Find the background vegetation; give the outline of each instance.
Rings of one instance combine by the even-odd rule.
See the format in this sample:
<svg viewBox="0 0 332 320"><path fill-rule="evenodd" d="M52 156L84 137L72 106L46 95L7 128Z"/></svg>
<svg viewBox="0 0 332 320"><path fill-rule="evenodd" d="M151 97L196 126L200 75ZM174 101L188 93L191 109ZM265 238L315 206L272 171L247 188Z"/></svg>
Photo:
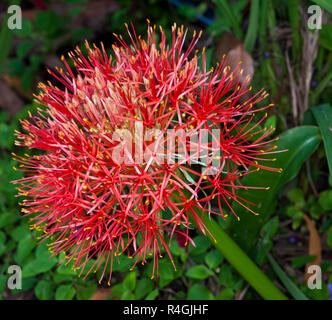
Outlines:
<svg viewBox="0 0 332 320"><path fill-rule="evenodd" d="M78 45L84 50L84 38L97 44L102 40L110 54L115 32L125 35L124 22L132 21L138 33L145 34L147 19L169 31L174 21L187 27L190 31L202 29L203 33L198 49L206 47L208 65L213 66L226 52L231 66L242 60L245 73L253 76L253 92L263 87L270 93L270 101L275 104L263 126L276 128L275 135L280 135L279 145L289 151L279 155L275 165L284 169L278 174L256 172L245 180L247 185L270 185L270 191L251 191L245 196L257 204L260 216L253 216L234 204L233 208L242 217L240 222L231 218L226 221L218 220L219 225L226 231L288 298L295 299L332 299L332 125L332 31L331 18L332 8L330 1L270 0L215 0L211 1L159 0L97 0L93 1L71 0L32 0L20 2L23 12L23 29L10 31L6 26L6 12L8 5L16 1L2 1L0 5L2 25L0 36L0 287L0 297L6 299L261 299L261 297L230 262L231 258L223 255L206 239L193 231L192 235L198 247L182 247L181 239L174 239L171 249L177 267L176 272L167 260L161 260L158 279L150 279L152 264L141 266L134 272L128 272L130 261L121 256L114 266L113 284L109 289L106 283L98 283L98 273L90 275L83 281L84 273L78 278L79 270L72 270L70 266L56 265L63 257L49 259L49 252L45 243L37 244L38 231L29 229L28 219L22 218L14 186L9 182L20 177L20 172L12 169L16 162L11 159L11 151L20 154L33 152L14 146L14 131L20 128L18 120L36 109L33 98L37 82L49 80L46 68L62 67L59 57ZM306 285L306 270L311 263L321 265L323 283L321 290L310 290ZM315 32L307 28L307 7L313 4L321 5L323 13L323 27ZM7 289L8 267L13 264L21 265L23 270L23 290Z"/></svg>

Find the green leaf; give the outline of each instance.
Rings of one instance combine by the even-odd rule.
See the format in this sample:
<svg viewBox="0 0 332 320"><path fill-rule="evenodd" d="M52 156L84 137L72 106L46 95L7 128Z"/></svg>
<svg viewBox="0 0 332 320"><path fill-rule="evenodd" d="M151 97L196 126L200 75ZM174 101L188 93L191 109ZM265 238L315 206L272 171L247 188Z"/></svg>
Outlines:
<svg viewBox="0 0 332 320"><path fill-rule="evenodd" d="M323 24L322 28L319 33L319 44L326 49L330 51L332 51L332 36L331 32L332 30L332 26Z"/></svg>
<svg viewBox="0 0 332 320"><path fill-rule="evenodd" d="M205 287L199 284L195 284L189 289L188 293L187 300L213 300L214 298L212 293Z"/></svg>
<svg viewBox="0 0 332 320"><path fill-rule="evenodd" d="M0 36L0 49L1 47L0 54L0 74L2 73L4 66L10 52L11 46L12 45L13 33L8 27L8 19L9 15L8 12L3 20L1 27Z"/></svg>
<svg viewBox="0 0 332 320"><path fill-rule="evenodd" d="M292 268L297 269L297 268L301 268L307 264L307 263L312 262L315 260L315 256L309 255L306 255L302 256L293 258L291 264Z"/></svg>
<svg viewBox="0 0 332 320"><path fill-rule="evenodd" d="M221 268L219 274L219 284L229 288L235 289L237 282L232 273L232 269L228 264L224 264Z"/></svg>
<svg viewBox="0 0 332 320"><path fill-rule="evenodd" d="M219 251L217 250L213 250L209 252L208 253L205 257L205 261L208 266L212 269L214 269L218 267L222 262L223 261L223 257Z"/></svg>
<svg viewBox="0 0 332 320"><path fill-rule="evenodd" d="M56 13L55 11L51 10L46 10L42 11L38 11L35 17L35 19L34 24L37 30L51 37L57 35L63 23L65 22L63 18Z"/></svg>
<svg viewBox="0 0 332 320"><path fill-rule="evenodd" d="M332 13L332 4L330 0L311 0L315 3L322 7L330 13Z"/></svg>
<svg viewBox="0 0 332 320"><path fill-rule="evenodd" d="M332 226L328 229L327 238L327 243L330 248L332 248Z"/></svg>
<svg viewBox="0 0 332 320"><path fill-rule="evenodd" d="M292 44L293 53L293 57L297 57L300 47L300 21L299 4L299 0L288 0L287 6L288 8L288 17L292 33L292 39L293 45Z"/></svg>
<svg viewBox="0 0 332 320"><path fill-rule="evenodd" d="M329 211L332 210L332 190L325 190L319 194L319 197L318 202L325 211Z"/></svg>
<svg viewBox="0 0 332 320"><path fill-rule="evenodd" d="M275 217L271 219L262 227L261 232L262 236L266 239L271 239L277 232L279 225L279 221L278 217Z"/></svg>
<svg viewBox="0 0 332 320"><path fill-rule="evenodd" d="M20 29L14 29L12 30L13 34L17 35L19 37L29 37L31 34L33 30L33 26L30 20L26 19L22 19L22 28Z"/></svg>
<svg viewBox="0 0 332 320"><path fill-rule="evenodd" d="M19 264L21 265L26 257L30 254L32 250L35 246L36 245L36 241L34 239L33 240L29 234L28 236L20 240L18 246L17 251L14 256L15 261Z"/></svg>
<svg viewBox="0 0 332 320"><path fill-rule="evenodd" d="M121 300L135 300L135 297L133 293L129 291L125 291L121 297Z"/></svg>
<svg viewBox="0 0 332 320"><path fill-rule="evenodd" d="M232 300L234 297L234 292L231 288L227 288L222 290L221 290L217 296L214 298L217 300Z"/></svg>
<svg viewBox="0 0 332 320"><path fill-rule="evenodd" d="M89 300L92 296L96 290L97 289L97 285L94 283L86 287L80 287L80 288L77 293L77 299L80 300Z"/></svg>
<svg viewBox="0 0 332 320"><path fill-rule="evenodd" d="M307 287L305 288L305 292L309 298L313 299L314 300L329 300L330 295L330 291L328 287L323 283L322 284L322 288L318 289L319 288L311 289Z"/></svg>
<svg viewBox="0 0 332 320"><path fill-rule="evenodd" d="M242 39L243 34L241 29L239 20L237 16L235 14L231 5L230 5L228 0L213 0L217 7L217 12L223 19L223 20L227 21L228 25L234 32L239 39Z"/></svg>
<svg viewBox="0 0 332 320"><path fill-rule="evenodd" d="M301 207L303 207L303 203L305 203L304 195L303 190L299 188L297 188L289 190L287 195L290 201L296 204L296 206Z"/></svg>
<svg viewBox="0 0 332 320"><path fill-rule="evenodd" d="M244 46L246 50L250 53L251 53L255 45L257 37L259 20L259 15L260 9L259 0L252 0L251 2L250 11L249 24L245 38L244 42Z"/></svg>
<svg viewBox="0 0 332 320"><path fill-rule="evenodd" d="M262 187L270 187L270 190L258 189L239 189L238 196L256 205L245 204L253 210L259 213L259 217L254 215L238 203L233 202L232 207L241 220L239 222L233 217L234 223L231 224L230 230L233 237L245 250L249 250L255 242L260 229L270 215L274 213L276 207L278 194L284 184L294 178L298 173L303 163L317 148L321 140L319 129L313 126L301 126L289 130L285 132L280 136L280 140L277 142L278 150L287 150L284 152L275 154L276 161L272 162L273 166L277 168L282 168L282 173L260 170L244 177L241 183L245 186Z"/></svg>
<svg viewBox="0 0 332 320"><path fill-rule="evenodd" d="M194 266L189 269L186 273L187 276L194 279L198 279L202 280L208 278L208 277L213 275L214 273L205 266L203 265L197 265L199 266Z"/></svg>
<svg viewBox="0 0 332 320"><path fill-rule="evenodd" d="M159 292L158 289L154 289L145 299L146 300L156 300L154 299L158 296Z"/></svg>
<svg viewBox="0 0 332 320"><path fill-rule="evenodd" d="M4 212L0 213L0 228L2 228L6 226L6 227L13 222L15 217L13 213L7 212Z"/></svg>
<svg viewBox="0 0 332 320"><path fill-rule="evenodd" d="M10 236L17 242L31 234L31 232L29 229L27 224L23 223L22 224L15 228L10 232Z"/></svg>
<svg viewBox="0 0 332 320"><path fill-rule="evenodd" d="M54 288L54 284L53 286L52 282L44 280L40 280L37 284L35 288L34 287L34 292L36 296L39 300L49 300L53 298Z"/></svg>
<svg viewBox="0 0 332 320"><path fill-rule="evenodd" d="M146 278L141 278L137 283L136 289L135 292L135 298L137 299L141 299L153 290L153 282L150 280Z"/></svg>
<svg viewBox="0 0 332 320"><path fill-rule="evenodd" d="M58 300L71 300L74 298L75 294L75 289L71 286L73 285L62 285L58 287L55 294L55 299Z"/></svg>
<svg viewBox="0 0 332 320"><path fill-rule="evenodd" d="M270 262L273 269L285 287L288 291L293 297L294 299L299 300L308 300L308 299L303 293L289 278L286 274L277 263L271 255L267 252L266 253L267 257Z"/></svg>
<svg viewBox="0 0 332 320"><path fill-rule="evenodd" d="M16 50L17 55L19 59L23 59L32 48L34 45L34 41L30 40L24 40L17 45Z"/></svg>
<svg viewBox="0 0 332 320"><path fill-rule="evenodd" d="M189 247L189 253L193 255L198 255L206 252L209 247L211 246L210 242L206 239L206 237L201 236L197 236L193 238L194 244L195 242L195 248L190 242Z"/></svg>
<svg viewBox="0 0 332 320"><path fill-rule="evenodd" d="M57 258L53 256L54 257L50 257L50 254L47 252L48 253L44 254L29 262L24 266L23 265L22 274L22 278L34 276L40 273L43 273L50 270L51 269L57 264Z"/></svg>
<svg viewBox="0 0 332 320"><path fill-rule="evenodd" d="M77 275L65 275L57 273L54 273L53 275L53 279L54 283L58 284L63 283L67 283L65 282L72 283L75 276L75 278L77 278Z"/></svg>
<svg viewBox="0 0 332 320"><path fill-rule="evenodd" d="M135 289L136 285L136 279L137 277L136 272L130 272L125 278L123 282L123 285L127 290L132 291Z"/></svg>
<svg viewBox="0 0 332 320"><path fill-rule="evenodd" d="M125 289L123 285L123 283L118 283L120 284L117 284L111 287L111 291L114 296L115 294L115 296L120 298L126 290Z"/></svg>
<svg viewBox="0 0 332 320"><path fill-rule="evenodd" d="M162 288L169 284L171 282L176 278L176 275L174 269L172 265L168 259L164 259L159 262L159 287Z"/></svg>
<svg viewBox="0 0 332 320"><path fill-rule="evenodd" d="M71 264L66 265L63 263L57 268L56 272L61 275L68 275L72 276L73 275L77 275L77 271L71 267L73 267L73 262L69 263Z"/></svg>
<svg viewBox="0 0 332 320"><path fill-rule="evenodd" d="M319 106L311 108L313 114L318 124L321 131L322 136L325 148L325 150L329 167L330 174L332 174L332 106L329 104L324 104Z"/></svg>
<svg viewBox="0 0 332 320"><path fill-rule="evenodd" d="M276 115L273 115L268 118L267 119L264 124L265 127L268 128L274 128L275 130L277 122L277 118Z"/></svg>
<svg viewBox="0 0 332 320"><path fill-rule="evenodd" d="M34 287L37 281L38 280L34 277L29 277L25 278L22 278L22 289L15 289L11 290L11 293L14 294L19 293L23 291L27 291Z"/></svg>
<svg viewBox="0 0 332 320"><path fill-rule="evenodd" d="M4 232L0 231L0 256L4 253L6 252L7 247L6 240L6 236Z"/></svg>

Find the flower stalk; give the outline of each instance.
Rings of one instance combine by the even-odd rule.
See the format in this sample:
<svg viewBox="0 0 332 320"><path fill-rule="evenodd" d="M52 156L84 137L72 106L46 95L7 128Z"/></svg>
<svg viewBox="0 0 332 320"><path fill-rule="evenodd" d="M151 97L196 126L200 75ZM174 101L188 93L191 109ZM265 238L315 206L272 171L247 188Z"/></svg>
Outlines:
<svg viewBox="0 0 332 320"><path fill-rule="evenodd" d="M222 254L225 258L238 272L244 279L248 281L253 288L265 299L270 300L286 300L288 299L258 267L235 242L228 235L216 222L215 220L207 215L205 215L202 220L205 225L211 234L206 235L209 240Z"/></svg>

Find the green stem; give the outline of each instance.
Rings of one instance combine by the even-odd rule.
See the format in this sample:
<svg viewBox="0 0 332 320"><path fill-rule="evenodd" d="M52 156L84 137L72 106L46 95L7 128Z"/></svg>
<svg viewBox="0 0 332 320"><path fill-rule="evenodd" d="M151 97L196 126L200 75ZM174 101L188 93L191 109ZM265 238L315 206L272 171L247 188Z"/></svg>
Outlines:
<svg viewBox="0 0 332 320"><path fill-rule="evenodd" d="M222 254L225 258L238 272L244 279L248 281L253 288L266 300L289 300L273 283L254 263L247 255L227 234L215 221L215 220L207 215L202 215L202 210L197 208L195 211L202 220L207 229L206 235L209 240ZM185 181L187 181L181 170L175 169L178 176ZM193 217L188 218L195 224ZM184 191L185 194L189 195L187 191Z"/></svg>
<svg viewBox="0 0 332 320"><path fill-rule="evenodd" d="M272 282L253 262L243 251L213 219L205 215L203 219L204 224L214 237L212 238L207 232L207 237L216 248L222 253L225 258L238 272L243 278L247 280L250 284L264 299L271 300L286 300L288 299Z"/></svg>

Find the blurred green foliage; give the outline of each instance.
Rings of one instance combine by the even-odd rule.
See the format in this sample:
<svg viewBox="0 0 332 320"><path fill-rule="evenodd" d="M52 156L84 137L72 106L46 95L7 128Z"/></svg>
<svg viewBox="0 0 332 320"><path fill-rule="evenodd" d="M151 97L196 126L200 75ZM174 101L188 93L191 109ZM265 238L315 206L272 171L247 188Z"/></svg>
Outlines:
<svg viewBox="0 0 332 320"><path fill-rule="evenodd" d="M279 21L288 22L294 42L291 58L295 67L299 68L301 40L298 22L294 17L297 13L298 1L220 0L183 2L181 6L175 6L166 1L153 0L145 1L119 0L120 9L107 17L104 37L110 53L113 32L124 33L124 22L132 21L138 33L144 34L146 29L146 17L168 31L174 22L195 28L205 28L209 36L216 40L224 31L231 31L240 39L256 61L253 86L257 88L264 87L271 91L272 96L279 95L278 109L267 118L263 126L275 128L278 134L293 126L289 95L282 89L286 71L283 49L274 36ZM51 257L46 243L37 243L38 231L29 229L28 219L22 217L17 200L15 185L9 182L22 177L21 171L12 169L16 164L9 153L30 154L32 150L17 148L14 144L14 131L20 129L19 119L25 118L28 112L35 112L38 106L30 101L25 108L13 116L4 110L0 112L0 296L24 298L26 293L39 300L56 299L89 299L99 287L107 287L107 280L98 285L102 267L95 274L91 274L84 280L86 269L79 278L80 270L73 270L70 265L58 264L65 256ZM271 185L277 184L273 198L258 192L266 214L262 220L254 216L248 218L248 224L244 223L244 228L255 228L252 241L257 243L252 257L257 264L265 267L266 273L273 280L280 280L279 268L267 263L266 251L274 254L276 245L281 252L283 247L303 250L287 258L293 275L287 274L287 279L296 285L301 292L311 299L329 299L329 293L326 284L332 282L332 268L331 259L322 259L322 269L325 276L322 290L309 290L300 280L306 264L313 261L314 257L307 254L306 246L299 236L308 232L302 215L307 214L312 220L321 236L324 255L332 251L332 179L329 175L326 149L317 140L306 155L315 155L307 160L306 168L301 167L302 161L280 185L274 177L256 177L249 185L259 184L260 179L270 179ZM140 265L131 272L127 270L133 261L121 255L114 263L110 299L213 299L228 300L244 295L246 299L259 298L256 294L205 237L193 234L196 247L181 248L174 238L170 247L174 260L176 271L166 258L159 261L159 278L150 279L154 263ZM68 5L76 4L64 16L51 9L38 11L33 20L23 19L23 29L12 32L18 43L4 65L4 72L11 77L18 77L23 91L32 90L36 80L42 79L46 56L59 55L78 44L81 48L83 40L87 37L99 40L100 36L92 28L81 26L68 27L70 22L84 10L87 1L65 0L60 3ZM315 71L309 96L310 105L328 103L332 94L332 50L331 25L325 24L319 34L319 50L315 65ZM20 265L23 271L22 290L7 290L8 267L14 264ZM314 133L307 131L296 141L289 136L293 154L311 134L318 137L320 123L315 121L314 116L306 114L307 124L317 126ZM242 242L246 242L245 233L239 226L219 219L220 226L231 233L241 232ZM207 65L212 66L215 62L215 45L207 49ZM207 16L214 22L206 27L199 16ZM6 45L8 39L6 34L0 37L0 44ZM283 75L277 75L274 67L276 63ZM331 144L331 135L326 134L326 142ZM313 1L320 4L324 7L323 1ZM314 3L306 0L306 5ZM313 191L312 185L318 189Z"/></svg>

